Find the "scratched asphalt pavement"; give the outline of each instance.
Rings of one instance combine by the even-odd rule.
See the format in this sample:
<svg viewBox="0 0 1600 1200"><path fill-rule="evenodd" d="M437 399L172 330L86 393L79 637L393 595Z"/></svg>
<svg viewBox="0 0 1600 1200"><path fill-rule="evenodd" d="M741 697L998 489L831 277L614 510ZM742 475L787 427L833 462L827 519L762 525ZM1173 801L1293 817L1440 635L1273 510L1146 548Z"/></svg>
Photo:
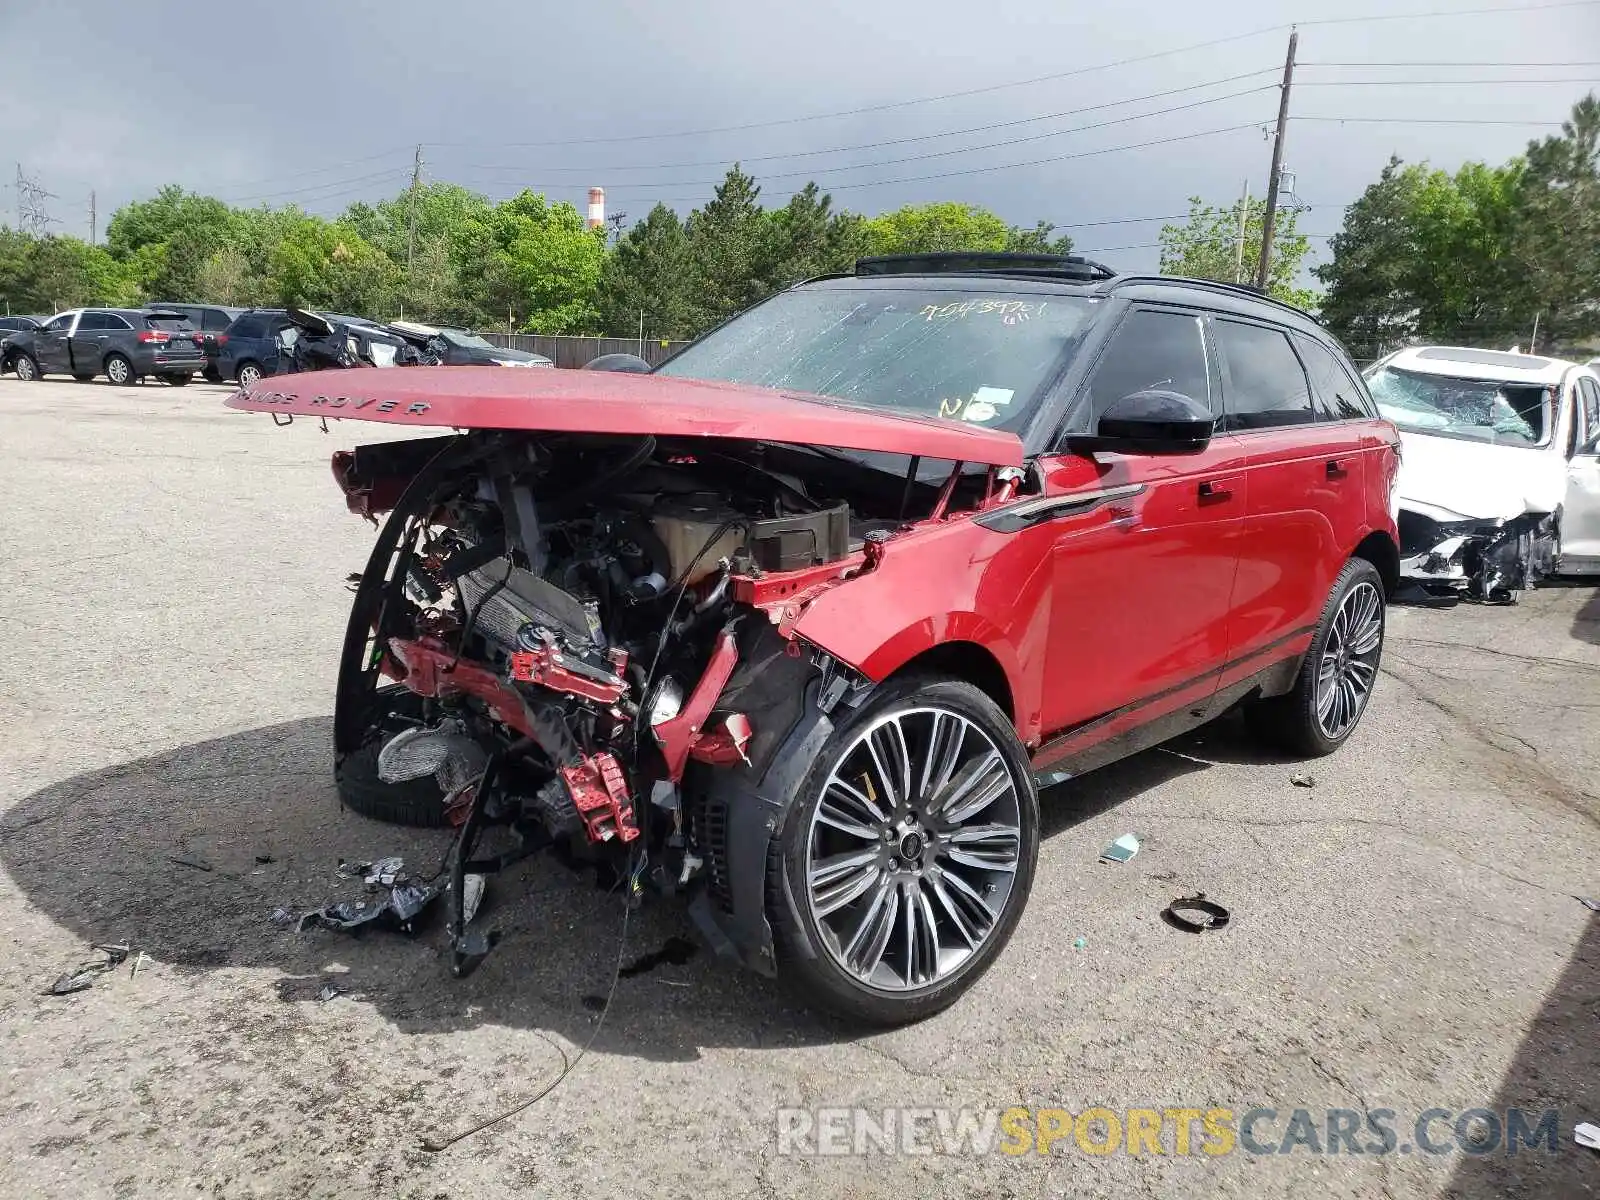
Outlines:
<svg viewBox="0 0 1600 1200"><path fill-rule="evenodd" d="M622 978L597 1037L597 1008L619 958L618 899L554 863L533 860L494 880L484 914L504 938L475 976L452 981L439 927L415 937L293 932L269 918L355 894L336 862L396 853L431 871L447 841L341 812L330 780L330 710L350 573L362 568L373 530L346 512L327 467L330 452L374 437L371 424L273 423L223 408L224 388L20 383L0 380L0 1196L23 1197L337 1196L347 1200L519 1195L708 1196L1588 1196L1600 1188L1600 1153L1573 1146L1571 1125L1599 1117L1600 918L1573 897L1600 892L1600 600L1592 584L1539 589L1515 607L1392 608L1382 678L1362 726L1338 756L1306 765L1263 756L1232 721L1047 792L1038 882L1014 939L987 976L950 1012L913 1028L868 1036L806 1012L775 985L702 953ZM785 1106L1149 1107L1394 1110L1400 1128L1424 1109L1559 1110L1559 1147L1484 1154L1172 1154L1085 1154L1069 1136L1049 1154L802 1156L778 1153L775 1110ZM433 1154L419 1140L468 1126L537 1092L592 1038L594 1046L563 1084L515 1118ZM629 921L628 961L693 933L677 907L654 902ZM1194 937L1159 921L1168 900L1198 890L1232 909L1229 929ZM69 997L43 993L106 941L146 953ZM1099 850L1129 831L1144 847L1126 866L1098 865ZM1271 1145L1284 1135L1282 1118L1257 1131Z"/></svg>

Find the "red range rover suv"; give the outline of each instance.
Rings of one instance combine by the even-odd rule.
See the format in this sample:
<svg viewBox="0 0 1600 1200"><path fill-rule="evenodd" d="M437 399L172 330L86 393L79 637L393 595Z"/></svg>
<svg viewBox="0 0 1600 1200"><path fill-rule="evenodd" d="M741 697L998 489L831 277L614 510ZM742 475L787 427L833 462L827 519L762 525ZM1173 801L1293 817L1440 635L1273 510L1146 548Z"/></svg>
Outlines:
<svg viewBox="0 0 1600 1200"><path fill-rule="evenodd" d="M710 945L838 1012L880 1025L912 1021L949 1005L1001 954L1028 897L1039 846L1038 788L1147 747L1241 704L1260 735L1306 756L1332 753L1357 725L1375 685L1398 549L1392 509L1399 445L1339 346L1311 317L1241 287L1121 274L1077 258L938 255L860 261L854 273L792 287L715 329L655 370L511 372L489 368L369 368L259 381L228 401L234 408L455 430L337 453L333 471L353 512L388 515L356 594L338 679L334 736L340 797L367 816L457 828L448 901L453 969L469 971L495 940L470 911L471 879L544 847L628 879L630 900L647 889L682 895Z"/></svg>

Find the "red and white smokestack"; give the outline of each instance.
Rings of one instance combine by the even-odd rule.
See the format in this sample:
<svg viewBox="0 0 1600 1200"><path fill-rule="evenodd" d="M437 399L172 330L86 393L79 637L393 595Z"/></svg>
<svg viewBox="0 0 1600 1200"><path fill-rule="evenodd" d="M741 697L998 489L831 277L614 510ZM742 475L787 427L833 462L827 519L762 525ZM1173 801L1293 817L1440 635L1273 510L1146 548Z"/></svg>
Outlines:
<svg viewBox="0 0 1600 1200"><path fill-rule="evenodd" d="M605 196L603 187L590 187L588 195L587 228L594 229L602 227L605 223Z"/></svg>

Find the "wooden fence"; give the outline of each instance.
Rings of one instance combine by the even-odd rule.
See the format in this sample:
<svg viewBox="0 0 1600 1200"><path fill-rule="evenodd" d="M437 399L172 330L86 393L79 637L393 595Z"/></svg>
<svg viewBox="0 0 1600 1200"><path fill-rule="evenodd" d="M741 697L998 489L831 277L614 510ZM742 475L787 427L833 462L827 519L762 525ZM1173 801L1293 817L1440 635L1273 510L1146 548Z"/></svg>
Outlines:
<svg viewBox="0 0 1600 1200"><path fill-rule="evenodd" d="M646 338L641 345L639 339L566 336L529 335L523 334L511 335L485 332L481 335L493 344L549 357L558 368L580 368L593 359L603 354L624 353L639 355L654 366L687 343Z"/></svg>

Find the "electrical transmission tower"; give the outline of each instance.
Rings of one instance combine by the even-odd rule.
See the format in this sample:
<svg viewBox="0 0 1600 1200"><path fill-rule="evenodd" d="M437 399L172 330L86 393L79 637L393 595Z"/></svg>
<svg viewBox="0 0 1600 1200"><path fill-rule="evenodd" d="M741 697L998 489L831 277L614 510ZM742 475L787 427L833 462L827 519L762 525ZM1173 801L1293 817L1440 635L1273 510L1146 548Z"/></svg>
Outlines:
<svg viewBox="0 0 1600 1200"><path fill-rule="evenodd" d="M16 172L16 200L19 231L35 236L42 236L48 233L48 227L55 220L44 207L44 201L58 198L35 180L26 177L19 162Z"/></svg>

